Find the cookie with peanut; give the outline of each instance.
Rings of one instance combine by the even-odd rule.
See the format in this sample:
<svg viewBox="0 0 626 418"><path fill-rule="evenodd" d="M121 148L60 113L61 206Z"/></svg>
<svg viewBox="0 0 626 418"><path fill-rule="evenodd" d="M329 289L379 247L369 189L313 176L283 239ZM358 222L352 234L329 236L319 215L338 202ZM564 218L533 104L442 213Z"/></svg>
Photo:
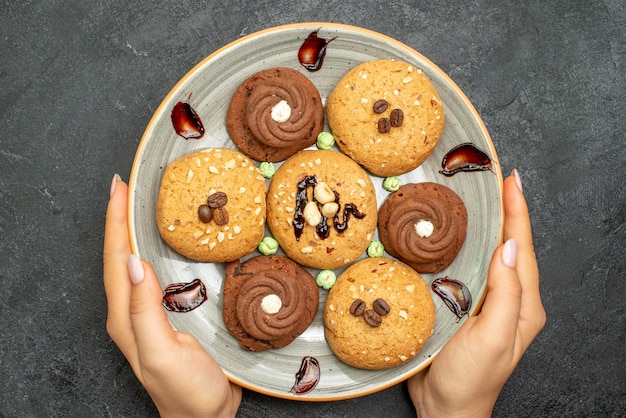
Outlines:
<svg viewBox="0 0 626 418"><path fill-rule="evenodd" d="M280 246L291 259L305 266L322 269L335 269L346 265L354 261L364 253L374 234L377 221L376 193L368 174L354 161L340 152L328 150L304 150L287 159L278 169L272 179L267 196L267 225Z"/></svg>

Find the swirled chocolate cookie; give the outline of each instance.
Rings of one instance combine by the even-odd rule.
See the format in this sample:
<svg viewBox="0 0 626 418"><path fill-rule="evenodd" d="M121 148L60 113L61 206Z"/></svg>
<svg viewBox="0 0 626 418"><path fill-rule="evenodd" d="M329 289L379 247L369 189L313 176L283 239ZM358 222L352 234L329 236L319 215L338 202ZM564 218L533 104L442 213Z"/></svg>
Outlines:
<svg viewBox="0 0 626 418"><path fill-rule="evenodd" d="M287 68L272 68L255 73L243 82L234 93L228 108L226 120L228 133L235 144L243 153L258 161L278 162L313 144L319 132L323 129L324 113L321 98L315 86L306 76L295 70Z"/></svg>
<svg viewBox="0 0 626 418"><path fill-rule="evenodd" d="M421 273L433 273L442 271L449 266L458 254L465 240L467 224L467 212L462 200L456 193L447 187L436 183L420 183L406 184L387 198L379 210L378 228L380 240L389 254L403 261Z"/></svg>
<svg viewBox="0 0 626 418"><path fill-rule="evenodd" d="M197 151L174 161L165 170L162 178L157 201L156 218L158 229L163 240L181 255L194 260L205 262L222 262L235 260L254 251L263 237L266 212L265 201L266 183L253 161L235 150L215 148Z"/></svg>
<svg viewBox="0 0 626 418"><path fill-rule="evenodd" d="M228 330L239 342L243 349L256 352L285 347L306 330L313 320L318 309L319 299L318 289L313 276L297 264L283 256L257 256L243 263L237 261L227 264L223 290L223 319Z"/></svg>
<svg viewBox="0 0 626 418"><path fill-rule="evenodd" d="M363 63L349 71L338 83L328 98L326 106L329 125L340 149L372 173L379 176L389 176L398 175L413 170L425 161L437 145L444 127L444 109L437 91L428 78L421 70L406 62L391 60L376 60Z"/></svg>
<svg viewBox="0 0 626 418"><path fill-rule="evenodd" d="M421 276L408 266L398 261L385 258L366 258L348 267L339 277L329 293L325 304L324 313L325 335L330 348L340 360L354 367L373 370L380 370L397 366L413 359L420 351L432 333L435 319L435 308L428 286Z"/></svg>
<svg viewBox="0 0 626 418"><path fill-rule="evenodd" d="M267 194L267 205L268 227L284 251L292 260L309 267L324 269L332 269L344 266L352 262L364 253L375 231L377 216L376 194L369 176L359 165L342 153L336 151L304 150L291 157L280 166L273 177Z"/></svg>

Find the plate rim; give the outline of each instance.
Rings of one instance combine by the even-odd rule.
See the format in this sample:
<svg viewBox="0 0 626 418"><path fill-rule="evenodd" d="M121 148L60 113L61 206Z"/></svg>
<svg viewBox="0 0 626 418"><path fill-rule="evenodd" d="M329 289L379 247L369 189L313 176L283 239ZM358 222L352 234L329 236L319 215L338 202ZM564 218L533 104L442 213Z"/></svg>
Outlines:
<svg viewBox="0 0 626 418"><path fill-rule="evenodd" d="M492 171L497 177L497 182L499 201L499 208L501 220L498 233L498 243L503 243L504 211L502 195L503 189L503 179L498 156L490 134L478 112L463 90L436 64L417 50L398 40L382 33L369 29L353 25L331 22L314 21L293 23L269 27L239 37L217 49L202 59L183 75L169 90L153 113L141 137L134 156L128 183L127 221L131 254L139 254L136 238L134 195L137 184L141 159L157 120L171 99L190 78L202 67L237 45L248 41L254 38L284 31L301 30L315 30L320 28L341 30L381 40L418 57L429 65L431 70L444 80L471 113L481 132L487 141L488 152L492 160L493 166ZM441 349L439 347L432 355L418 367L410 371L399 375L374 387L355 393L347 393L342 395L313 397L295 395L290 393L279 393L256 386L239 379L222 369L229 381L252 391L273 397L290 400L314 402L324 402L351 399L372 394L389 388L404 381L428 368ZM474 316L479 312L484 301L487 290L475 302Z"/></svg>

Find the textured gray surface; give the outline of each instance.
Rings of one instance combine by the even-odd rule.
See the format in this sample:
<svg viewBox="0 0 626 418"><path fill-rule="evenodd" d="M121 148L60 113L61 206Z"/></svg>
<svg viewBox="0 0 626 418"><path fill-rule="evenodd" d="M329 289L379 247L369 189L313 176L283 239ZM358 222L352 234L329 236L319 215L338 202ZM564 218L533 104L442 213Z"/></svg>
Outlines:
<svg viewBox="0 0 626 418"><path fill-rule="evenodd" d="M136 147L149 118L173 84L202 58L241 35L271 26L301 21L335 21L369 28L393 37L422 52L451 76L475 105L491 133L505 173L517 166L520 171L531 210L548 322L506 386L496 406L493 416L622 416L626 410L625 214L626 202L626 7L623 1L387 1L314 0L301 4L287 0L225 1L178 1L164 7L141 2L89 1L4 1L0 6L0 287L0 416L155 416L155 408L104 329L106 306L102 284L101 250L104 214L111 177L117 171L127 180ZM240 417L335 416L414 416L404 385L399 386L355 400L309 404L273 399L245 391Z"/></svg>

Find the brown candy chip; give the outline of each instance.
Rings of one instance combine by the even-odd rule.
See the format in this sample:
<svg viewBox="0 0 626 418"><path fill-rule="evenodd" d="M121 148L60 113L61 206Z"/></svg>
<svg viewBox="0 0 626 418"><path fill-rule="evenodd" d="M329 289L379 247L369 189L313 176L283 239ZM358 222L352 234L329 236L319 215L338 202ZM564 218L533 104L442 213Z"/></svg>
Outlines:
<svg viewBox="0 0 626 418"><path fill-rule="evenodd" d="M396 108L391 111L390 118L390 122L392 127L399 127L403 124L404 115L402 110Z"/></svg>
<svg viewBox="0 0 626 418"><path fill-rule="evenodd" d="M382 113L386 111L388 107L388 103L385 99L381 99L379 100L378 100L374 103L373 108L374 112L378 114Z"/></svg>
<svg viewBox="0 0 626 418"><path fill-rule="evenodd" d="M208 197L207 201L207 205L211 208L216 209L214 208L219 208L227 204L228 199L226 193L222 192L215 192Z"/></svg>
<svg viewBox="0 0 626 418"><path fill-rule="evenodd" d="M359 316L363 314L365 311L366 305L364 301L360 299L356 299L351 305L349 310L351 314L355 316Z"/></svg>
<svg viewBox="0 0 626 418"><path fill-rule="evenodd" d="M213 218L213 212L209 206L207 205L200 205L198 208L198 216L200 221L204 223L209 223Z"/></svg>
<svg viewBox="0 0 626 418"><path fill-rule="evenodd" d="M377 298L373 303L373 310L380 315L383 316L387 315L390 311L390 307L387 302L383 299L381 298Z"/></svg>
<svg viewBox="0 0 626 418"><path fill-rule="evenodd" d="M382 321L381 317L377 312L372 309L366 309L364 313L364 318L366 323L373 327L377 327L381 325Z"/></svg>
<svg viewBox="0 0 626 418"><path fill-rule="evenodd" d="M391 122L389 118L384 117L380 119L379 120L377 126L379 134L380 133L387 133L390 131L391 127Z"/></svg>
<svg viewBox="0 0 626 418"><path fill-rule="evenodd" d="M229 220L229 217L228 212L224 207L220 207L213 210L213 219L218 226L222 226L228 224Z"/></svg>

